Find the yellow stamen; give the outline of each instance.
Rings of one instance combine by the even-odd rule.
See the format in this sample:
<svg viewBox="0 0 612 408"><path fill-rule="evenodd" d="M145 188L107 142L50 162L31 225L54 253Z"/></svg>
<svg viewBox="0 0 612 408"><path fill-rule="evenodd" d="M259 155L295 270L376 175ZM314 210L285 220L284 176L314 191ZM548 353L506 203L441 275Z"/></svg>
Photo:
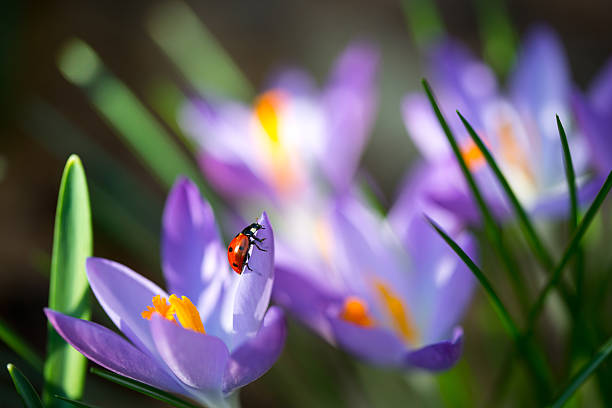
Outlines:
<svg viewBox="0 0 612 408"><path fill-rule="evenodd" d="M272 181L279 191L283 193L291 192L296 186L298 179L295 168L300 159L296 157L292 157L288 154L287 147L282 143L280 132L280 124L282 111L287 102L287 95L281 91L277 90L271 90L262 94L256 101L254 107L254 114L263 130L257 144L263 150L269 169L269 173Z"/></svg>
<svg viewBox="0 0 612 408"><path fill-rule="evenodd" d="M149 321L154 313L157 313L166 319L176 323L175 314L183 328L189 329L201 333L206 333L198 311L190 299L184 296L180 299L174 294L168 298L169 304L167 303L166 298L158 295L152 299L153 307L147 305L147 310L141 312L141 316Z"/></svg>
<svg viewBox="0 0 612 408"><path fill-rule="evenodd" d="M163 317L171 321L175 321L173 314L174 314L173 309L171 305L167 304L166 298L159 295L152 298L153 307L147 305L147 310L143 311L141 315L144 319L150 320L154 312L158 313Z"/></svg>
<svg viewBox="0 0 612 408"><path fill-rule="evenodd" d="M266 133L273 143L279 143L279 111L283 102L284 96L280 91L271 90L262 94L257 100L255 104L255 113Z"/></svg>
<svg viewBox="0 0 612 408"><path fill-rule="evenodd" d="M375 282L375 286L388 313L395 330L397 330L406 341L413 345L417 343L418 337L418 333L409 313L401 299L384 283L380 281Z"/></svg>
<svg viewBox="0 0 612 408"><path fill-rule="evenodd" d="M169 300L175 314L183 328L189 329L199 333L205 333L204 327L201 318L197 309L190 299L184 296L180 299L174 294L170 296Z"/></svg>
<svg viewBox="0 0 612 408"><path fill-rule="evenodd" d="M470 139L465 146L461 149L461 153L469 169L473 171L477 170L482 167L485 163L485 159L483 154L474 141Z"/></svg>
<svg viewBox="0 0 612 408"><path fill-rule="evenodd" d="M366 327L370 327L374 325L373 319L369 316L367 304L363 300L358 297L354 296L350 296L345 299L342 310L340 314L341 318L346 321L360 326Z"/></svg>

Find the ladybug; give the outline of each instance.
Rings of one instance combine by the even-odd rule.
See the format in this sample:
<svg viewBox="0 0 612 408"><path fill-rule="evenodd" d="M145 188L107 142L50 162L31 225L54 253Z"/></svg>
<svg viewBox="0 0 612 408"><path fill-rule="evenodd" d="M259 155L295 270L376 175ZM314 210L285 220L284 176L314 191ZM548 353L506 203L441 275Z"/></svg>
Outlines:
<svg viewBox="0 0 612 408"><path fill-rule="evenodd" d="M262 243L266 238L259 239L255 235L256 232L264 227L258 223L253 223L244 228L244 229L232 239L228 247L228 260L231 267L236 273L241 274L245 266L250 270L253 270L249 267L248 263L250 256L249 252L251 245L253 245L262 251L266 252L266 250L258 246L258 243Z"/></svg>

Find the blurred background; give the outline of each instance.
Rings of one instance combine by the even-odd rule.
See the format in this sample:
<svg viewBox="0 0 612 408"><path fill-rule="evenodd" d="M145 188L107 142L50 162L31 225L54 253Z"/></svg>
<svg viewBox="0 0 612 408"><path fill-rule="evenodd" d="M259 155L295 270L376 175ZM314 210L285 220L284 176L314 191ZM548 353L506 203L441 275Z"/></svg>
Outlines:
<svg viewBox="0 0 612 408"><path fill-rule="evenodd" d="M512 48L531 24L544 22L556 30L565 45L574 81L583 88L612 53L612 14L605 0L559 1L444 0L429 4L423 0L408 1L409 19L400 1L302 1L298 0L224 1L24 1L4 0L0 12L0 317L43 354L47 324L41 309L47 304L48 280L55 208L62 169L70 152L80 154L88 176L94 222L94 253L127 265L162 284L158 251L161 213L168 186L151 172L146 163L134 154L117 125L99 112L114 107L122 130L129 132L131 115L149 115L155 129L179 141L183 138L172 116L182 96L215 87L201 77L204 72L222 76L208 57L223 49L254 90L225 89L231 95L249 100L247 93L262 89L271 73L286 65L299 65L323 82L334 59L352 39L369 39L381 49L380 106L377 122L361 162L382 190L383 204L392 203L398 183L417 155L400 119L400 100L406 92L420 89L420 78L425 75L420 40L429 27L443 27L452 36L465 42L474 52L499 65L501 76L511 64ZM365 366L332 349L306 330L292 323L287 349L278 363L265 377L244 389L241 397L244 407L271 406L287 407L458 406L467 403L485 407L495 379L491 371L511 346L482 294L478 291L464 326L467 336L464 358L456 368L439 376L417 373L402 375ZM84 400L102 406L161 406L158 402L89 375ZM502 14L510 51L498 57L487 53L485 16ZM101 76L111 84L124 84L125 97L112 106L96 92ZM6 370L0 374L0 400L3 406L18 406L19 402ZM76 78L69 73L74 62L91 66L90 77ZM75 37L83 41L98 55L70 52ZM21 362L4 344L0 344L0 360ZM25 363L19 364L40 390L41 377ZM93 320L113 326L95 304ZM181 143L184 155L190 158L188 147Z"/></svg>

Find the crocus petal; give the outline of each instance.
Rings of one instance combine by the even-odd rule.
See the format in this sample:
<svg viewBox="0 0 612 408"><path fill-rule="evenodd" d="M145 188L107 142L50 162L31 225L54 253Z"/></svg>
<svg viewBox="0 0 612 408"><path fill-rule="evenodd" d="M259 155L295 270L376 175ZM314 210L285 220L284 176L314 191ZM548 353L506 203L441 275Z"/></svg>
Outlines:
<svg viewBox="0 0 612 408"><path fill-rule="evenodd" d="M440 237L426 220L424 214L433 219L458 240L472 258L475 254L473 240L466 234L461 232L465 226L466 219L461 219L448 209L441 207L433 198L437 191L445 189L451 191L456 183L447 183L442 173L428 165L418 165L410 174L399 197L389 214L390 221L395 231L399 234L412 261L412 273L407 295L407 300L414 314L418 327L422 328L421 339L424 342L436 341L446 335L457 322L470 299L474 284L474 278L455 254ZM453 284L457 284L455 293ZM455 203L461 203L458 198Z"/></svg>
<svg viewBox="0 0 612 408"><path fill-rule="evenodd" d="M451 153L450 147L441 127L439 122L435 116L431 105L425 96L420 94L408 94L404 99L402 103L402 112L404 123L409 135L421 154L428 160L436 160L441 158L448 157Z"/></svg>
<svg viewBox="0 0 612 408"><path fill-rule="evenodd" d="M257 238L264 241L256 243L262 250L253 245L250 259L248 265L252 270L246 268L240 277L236 291L233 305L233 327L236 333L238 344L244 336L253 336L258 331L270 300L274 278L274 235L267 214L264 212L257 222L264 227L257 232Z"/></svg>
<svg viewBox="0 0 612 408"><path fill-rule="evenodd" d="M323 167L329 179L338 190L346 187L352 178L360 156L373 122L377 101L375 84L379 58L378 51L373 47L364 43L355 43L348 47L346 51L340 56L333 70L323 95L323 102L327 116L327 132L326 147L321 158Z"/></svg>
<svg viewBox="0 0 612 408"><path fill-rule="evenodd" d="M567 189L563 189L562 191L556 194L544 197L537 203L531 211L531 214L542 220L551 219L557 219L568 214L570 203ZM590 203L596 195L604 182L603 173L602 174L588 181L582 185L578 185L577 196L579 206L584 206Z"/></svg>
<svg viewBox="0 0 612 408"><path fill-rule="evenodd" d="M235 102L194 99L187 102L181 112L180 124L187 134L197 141L202 149L215 156L231 162L239 161L247 163L251 157L251 139L247 137L252 114L250 107Z"/></svg>
<svg viewBox="0 0 612 408"><path fill-rule="evenodd" d="M182 327L154 313L150 322L155 344L159 353L171 371L186 385L197 389L212 392L221 390L223 377L229 357L229 352L223 341L216 337L196 332Z"/></svg>
<svg viewBox="0 0 612 408"><path fill-rule="evenodd" d="M68 316L50 309L44 309L49 321L60 335L78 351L94 362L114 372L119 374L171 392L180 392L184 391L177 382L165 371L160 367L159 363L110 330L98 324Z"/></svg>
<svg viewBox="0 0 612 408"><path fill-rule="evenodd" d="M448 40L441 42L431 50L428 64L433 90L442 111L453 132L460 142L468 137L464 127L454 111L459 110L477 130L483 129L480 116L484 106L497 95L497 85L494 74L488 67L474 57L462 44ZM407 95L402 104L402 111L406 127L410 136L417 147L427 160L445 159L452 155L450 147L447 140L428 100L422 93Z"/></svg>
<svg viewBox="0 0 612 408"><path fill-rule="evenodd" d="M265 195L270 192L271 188L260 173L261 168L259 161L253 159L254 144L256 139L252 138L252 124L253 114L250 107L237 103L195 99L187 103L182 109L180 121L182 129L200 145L199 162L200 166L215 188L223 194L230 198L234 198L239 195L248 196L255 194Z"/></svg>
<svg viewBox="0 0 612 408"><path fill-rule="evenodd" d="M439 236L430 239L437 239L437 244L441 246L436 251L439 256L437 261L427 273L429 275L424 277L425 273L421 273L421 277L430 281L432 303L430 307L429 321L422 340L426 343L439 340L450 334L453 327L458 323L465 313L472 299L476 284L476 280L469 268L464 264ZM473 238L468 233L464 232L454 237L457 242L471 258L477 262L476 244ZM431 233L438 235L429 225Z"/></svg>
<svg viewBox="0 0 612 408"><path fill-rule="evenodd" d="M389 221L394 230L399 236L407 247L410 253L419 254L418 259L422 259L422 255L427 254L427 250L422 250L422 244L427 244L431 241L420 241L420 232L414 226L414 218L423 219L423 213L435 219L445 230L456 231L463 227L465 221L476 221L478 217L478 211L473 202L468 196L464 179L454 159L432 163L420 162L409 171L401 185L400 192L389 212ZM437 203L446 201L455 203L454 211L447 211Z"/></svg>
<svg viewBox="0 0 612 408"><path fill-rule="evenodd" d="M300 97L313 97L318 92L316 82L312 76L307 72L297 67L282 67L274 71L266 82L265 88L271 90L277 89Z"/></svg>
<svg viewBox="0 0 612 408"><path fill-rule="evenodd" d="M403 360L404 364L409 367L415 367L433 371L438 371L445 370L453 366L461 356L463 343L463 330L460 328L456 328L453 335L452 340L431 344L414 351L407 353Z"/></svg>
<svg viewBox="0 0 612 408"><path fill-rule="evenodd" d="M610 130L612 123L612 117L607 117L597 112L593 107L579 92L574 92L572 99L572 103L579 126L584 134L589 147L590 153L597 171L602 175L606 175L612 168L612 137L610 134Z"/></svg>
<svg viewBox="0 0 612 408"><path fill-rule="evenodd" d="M175 183L168 196L163 215L162 248L162 263L164 273L170 292L180 296L186 296L197 303L199 297L212 280L218 277L219 263L224 266L225 251L221 246L221 242L216 226L213 212L209 204L203 200L196 185L185 177L181 177Z"/></svg>
<svg viewBox="0 0 612 408"><path fill-rule="evenodd" d="M590 87L589 92L589 100L597 112L609 118L612 118L612 59L609 59L604 68L600 71Z"/></svg>
<svg viewBox="0 0 612 408"><path fill-rule="evenodd" d="M549 28L542 25L531 30L528 34L517 61L517 67L511 78L511 96L521 117L528 134L539 142L531 148L535 151L536 177L542 185L550 185L555 183L563 172L561 147L559 141L558 130L554 118L556 113L562 118L569 118L570 77L568 65L561 42L554 32Z"/></svg>
<svg viewBox="0 0 612 408"><path fill-rule="evenodd" d="M429 57L428 66L432 76L432 84L444 114L458 137L467 136L463 126L454 111L459 110L470 122L477 129L481 128L480 111L485 104L497 95L497 84L495 76L491 69L479 60L461 43L446 39L433 48Z"/></svg>
<svg viewBox="0 0 612 408"><path fill-rule="evenodd" d="M410 285L406 270L403 266L409 262L400 243L396 238L389 225L375 214L373 210L352 195L347 195L340 200L332 218L332 227L334 234L334 255L332 261L335 267L343 276L350 294L361 297L370 305L378 304L379 298L379 292L375 290L375 282L379 281L386 285L392 285L396 293L404 299ZM376 315L378 308L373 308L372 312ZM401 259L407 262L402 264Z"/></svg>
<svg viewBox="0 0 612 408"><path fill-rule="evenodd" d="M268 311L265 316L261 327L256 336L245 341L239 348L232 352L230 359L225 372L223 389L226 394L255 380L267 372L276 361L280 355L285 342L287 331L283 310L278 307L273 306Z"/></svg>
<svg viewBox="0 0 612 408"><path fill-rule="evenodd" d="M116 262L100 258L88 258L86 264L88 279L91 287L98 301L115 325L139 348L143 350L148 350L155 355L157 355L148 323L140 314L151 303L153 297L158 295L168 298L167 293L152 282L128 268Z"/></svg>
<svg viewBox="0 0 612 408"><path fill-rule="evenodd" d="M270 185L266 183L263 179L256 175L248 165L241 161L231 161L212 155L203 150L199 155L198 160L199 165L206 177L216 190L225 197L232 199L239 199L245 197L261 196L266 198L275 197Z"/></svg>
<svg viewBox="0 0 612 408"><path fill-rule="evenodd" d="M528 34L517 61L517 67L511 78L511 92L514 100L523 115L531 119L546 139L554 141L558 146L558 135L553 115L558 114L562 117L567 117L567 106L570 88L570 79L567 61L560 41L556 34L549 27L539 26L532 29Z"/></svg>
<svg viewBox="0 0 612 408"><path fill-rule="evenodd" d="M280 265L276 264L275 279L272 295L274 302L286 309L304 324L317 332L323 337L331 342L331 333L328 320L325 316L325 312L330 305L341 303L343 298L338 294L333 292L327 288L313 280L308 278L307 272L298 271L295 265Z"/></svg>
<svg viewBox="0 0 612 408"><path fill-rule="evenodd" d="M373 363L382 365L399 366L406 351L405 345L394 333L387 329L375 327L367 328L343 320L337 317L337 313L331 313L328 317L330 322L336 344L342 348L364 360Z"/></svg>

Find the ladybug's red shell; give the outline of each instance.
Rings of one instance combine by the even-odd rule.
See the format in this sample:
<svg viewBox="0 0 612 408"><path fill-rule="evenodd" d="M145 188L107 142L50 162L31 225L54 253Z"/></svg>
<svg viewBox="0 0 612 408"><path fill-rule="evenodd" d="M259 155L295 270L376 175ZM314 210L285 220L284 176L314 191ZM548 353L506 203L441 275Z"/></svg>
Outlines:
<svg viewBox="0 0 612 408"><path fill-rule="evenodd" d="M236 273L241 274L245 264L251 243L249 237L242 233L240 233L231 241L228 247L228 257L229 263L231 267Z"/></svg>

